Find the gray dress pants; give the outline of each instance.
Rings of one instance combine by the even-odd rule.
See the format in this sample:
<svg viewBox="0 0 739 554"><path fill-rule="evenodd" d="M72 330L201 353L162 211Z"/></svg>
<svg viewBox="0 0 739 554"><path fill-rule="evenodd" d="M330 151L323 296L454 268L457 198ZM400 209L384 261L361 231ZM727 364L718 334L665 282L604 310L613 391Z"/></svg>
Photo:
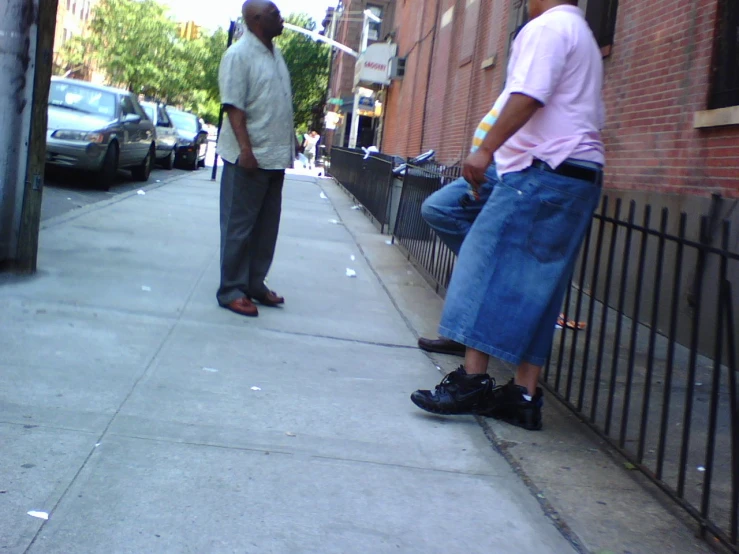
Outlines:
<svg viewBox="0 0 739 554"><path fill-rule="evenodd" d="M248 171L236 165L224 161L221 183L220 206L221 250L221 281L217 296L219 304L224 306L237 299L247 296L263 296L268 290L264 282L273 260L280 222L282 192L285 170L259 170Z"/></svg>

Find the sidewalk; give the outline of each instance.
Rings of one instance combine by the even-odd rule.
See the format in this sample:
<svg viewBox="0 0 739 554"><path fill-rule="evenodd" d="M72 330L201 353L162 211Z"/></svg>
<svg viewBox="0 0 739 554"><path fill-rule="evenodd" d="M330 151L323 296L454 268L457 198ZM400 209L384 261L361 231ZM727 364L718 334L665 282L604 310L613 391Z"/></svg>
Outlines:
<svg viewBox="0 0 739 554"><path fill-rule="evenodd" d="M258 320L241 318L217 307L214 296L218 278L218 187L202 172L48 220L41 234L40 272L32 278L0 277L0 551L16 553L182 552L371 553L397 552L450 553L570 553L576 551L473 417L434 418L417 410L407 398L414 389L438 383L440 375L433 362L415 347L417 325L435 326L440 301L407 265L330 181L295 175L286 183L281 236L269 286L287 297L285 309L262 308ZM48 522L26 514L29 510L49 513ZM320 182L333 202L321 196Z"/></svg>

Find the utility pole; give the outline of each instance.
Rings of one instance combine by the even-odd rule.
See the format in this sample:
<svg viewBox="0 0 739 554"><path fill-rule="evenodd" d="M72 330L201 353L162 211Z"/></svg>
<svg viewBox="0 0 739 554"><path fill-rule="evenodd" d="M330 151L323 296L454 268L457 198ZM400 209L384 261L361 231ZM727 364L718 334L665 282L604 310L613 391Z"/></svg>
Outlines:
<svg viewBox="0 0 739 554"><path fill-rule="evenodd" d="M42 194L46 152L47 104L52 67L53 47L58 0L5 0L4 17L0 18L0 70L4 77L0 81L0 268L30 274L36 270Z"/></svg>

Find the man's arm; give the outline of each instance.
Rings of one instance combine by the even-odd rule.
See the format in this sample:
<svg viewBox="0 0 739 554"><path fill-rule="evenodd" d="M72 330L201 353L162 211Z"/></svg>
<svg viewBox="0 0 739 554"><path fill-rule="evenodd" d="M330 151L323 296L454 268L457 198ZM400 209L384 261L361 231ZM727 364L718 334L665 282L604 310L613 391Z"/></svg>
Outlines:
<svg viewBox="0 0 739 554"><path fill-rule="evenodd" d="M510 138L529 121L538 109L542 107L541 102L524 94L514 93L509 98L495 123L486 136L478 150L468 156L463 165L462 176L474 187L480 187L485 181L485 172L493 160L495 152Z"/></svg>
<svg viewBox="0 0 739 554"><path fill-rule="evenodd" d="M230 104L225 104L224 108L239 145L240 153L238 160L238 165L243 168L249 170L253 170L258 168L258 163L253 153L250 138L248 133L246 115L244 111Z"/></svg>

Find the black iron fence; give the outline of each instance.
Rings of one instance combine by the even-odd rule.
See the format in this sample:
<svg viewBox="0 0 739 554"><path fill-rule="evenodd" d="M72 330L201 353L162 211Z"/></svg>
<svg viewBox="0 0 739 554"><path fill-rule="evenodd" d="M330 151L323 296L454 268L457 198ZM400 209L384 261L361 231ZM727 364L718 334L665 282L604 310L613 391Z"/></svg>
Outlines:
<svg viewBox="0 0 739 554"><path fill-rule="evenodd" d="M435 288L437 292L444 292L448 286L456 258L454 254L436 235L425 222L421 215L421 206L424 200L434 192L446 184L458 178L462 174L459 166L445 167L434 164L428 164L423 167L410 167L404 179L397 219L393 233L395 241L419 270Z"/></svg>
<svg viewBox="0 0 739 554"><path fill-rule="evenodd" d="M730 250L731 230L729 221L721 222L719 243L689 239L687 214L671 218L666 208L654 217L649 206L638 208L633 201L625 211L620 199L613 203L605 195L599 212L595 215L564 303L562 321L543 378L543 385L649 478L699 522L702 532L710 532L732 551L739 553L739 400L737 386L738 300L735 288L739 277L739 252ZM420 205L433 192L460 174L457 169L415 168L405 177L394 237L408 257L442 293L449 284L455 257L439 240L421 218ZM699 237L706 237L711 222L705 216L700 222Z"/></svg>
<svg viewBox="0 0 739 554"><path fill-rule="evenodd" d="M381 232L385 232L390 216L390 197L392 182L393 161L390 157L377 153L365 158L364 151L334 147L331 151L328 173L343 185L346 189L377 221L381 227Z"/></svg>

